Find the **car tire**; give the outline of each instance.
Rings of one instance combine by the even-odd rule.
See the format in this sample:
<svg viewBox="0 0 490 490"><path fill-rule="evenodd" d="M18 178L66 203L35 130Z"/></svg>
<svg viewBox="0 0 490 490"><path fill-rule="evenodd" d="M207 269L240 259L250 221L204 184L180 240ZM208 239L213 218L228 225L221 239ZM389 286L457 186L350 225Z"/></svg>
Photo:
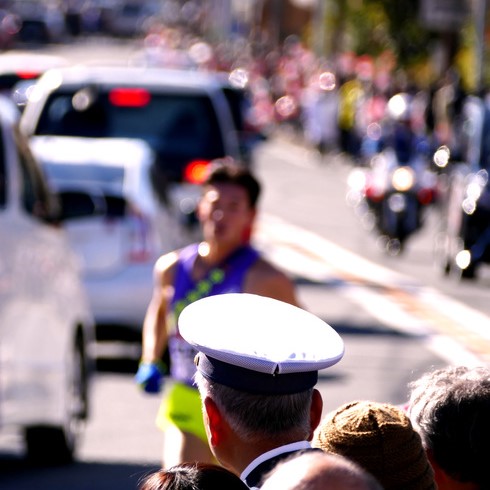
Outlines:
<svg viewBox="0 0 490 490"><path fill-rule="evenodd" d="M66 420L64 426L35 426L27 427L25 431L25 441L28 460L34 464L49 465L60 465L72 463L83 420L88 416L88 401L87 372L85 355L82 338L78 337L75 345L73 363L70 375L68 379L67 394L68 398L66 410Z"/></svg>
<svg viewBox="0 0 490 490"><path fill-rule="evenodd" d="M74 349L74 359L70 377L68 381L68 393L70 397L68 405L68 410L67 419L72 422L77 422L80 426L80 422L87 419L89 410L88 387L88 367L84 341L83 336L78 334Z"/></svg>
<svg viewBox="0 0 490 490"><path fill-rule="evenodd" d="M73 461L74 448L72 437L66 435L64 429L60 427L42 426L34 426L26 429L25 434L27 457L31 463L41 465L56 465L67 464Z"/></svg>

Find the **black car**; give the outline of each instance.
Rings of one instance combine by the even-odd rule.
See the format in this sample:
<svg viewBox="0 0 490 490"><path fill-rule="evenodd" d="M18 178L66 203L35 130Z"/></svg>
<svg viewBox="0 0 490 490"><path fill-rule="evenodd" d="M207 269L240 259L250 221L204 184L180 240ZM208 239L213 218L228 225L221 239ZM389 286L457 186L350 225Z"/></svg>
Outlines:
<svg viewBox="0 0 490 490"><path fill-rule="evenodd" d="M490 264L490 184L489 180L490 164L490 104L482 98L469 97L465 104L463 113L464 121L460 137L462 161L451 163L446 175L447 180L446 193L442 205L442 230L438 242L439 247L438 254L442 259L443 271L447 274L454 274L462 278L471 279L476 277L478 268L483 264Z"/></svg>

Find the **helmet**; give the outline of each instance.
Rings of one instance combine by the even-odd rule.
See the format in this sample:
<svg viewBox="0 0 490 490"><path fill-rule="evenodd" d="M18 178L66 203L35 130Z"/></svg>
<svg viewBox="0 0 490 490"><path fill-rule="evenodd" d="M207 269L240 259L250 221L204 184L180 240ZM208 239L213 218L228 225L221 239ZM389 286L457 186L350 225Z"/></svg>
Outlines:
<svg viewBox="0 0 490 490"><path fill-rule="evenodd" d="M389 116L396 121L405 122L410 121L411 115L411 98L409 94L405 93L398 93L390 98L387 105L387 108Z"/></svg>

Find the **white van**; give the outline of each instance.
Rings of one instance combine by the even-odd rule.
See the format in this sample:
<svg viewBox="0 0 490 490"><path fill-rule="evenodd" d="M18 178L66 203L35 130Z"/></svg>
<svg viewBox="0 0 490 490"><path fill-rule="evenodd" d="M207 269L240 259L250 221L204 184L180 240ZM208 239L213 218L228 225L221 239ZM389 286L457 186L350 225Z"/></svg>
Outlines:
<svg viewBox="0 0 490 490"><path fill-rule="evenodd" d="M140 338L143 321L152 294L154 265L158 257L197 239L200 233L190 217L182 209L187 205L193 210L202 192L197 185L169 183L161 186L155 171L155 153L145 141L133 138L87 138L63 136L35 136L30 141L31 149L38 160L50 185L62 198L70 193L71 209L87 209L83 217L66 221L64 226L73 249L80 255L84 282L96 323L98 340L114 338Z"/></svg>
<svg viewBox="0 0 490 490"><path fill-rule="evenodd" d="M82 421L87 417L89 401L89 380L91 369L87 346L94 340L94 322L85 291L80 280L78 258L71 248L60 223L62 216L55 197L49 190L38 165L18 127L19 112L10 100L0 97L0 431L10 428L21 430L25 437L27 455L37 462L66 462L72 459Z"/></svg>

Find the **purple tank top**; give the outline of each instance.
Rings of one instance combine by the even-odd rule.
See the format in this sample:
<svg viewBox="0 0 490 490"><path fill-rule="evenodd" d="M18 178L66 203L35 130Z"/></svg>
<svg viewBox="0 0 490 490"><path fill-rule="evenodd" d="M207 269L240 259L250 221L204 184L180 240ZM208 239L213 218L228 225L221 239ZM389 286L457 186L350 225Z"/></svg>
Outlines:
<svg viewBox="0 0 490 490"><path fill-rule="evenodd" d="M246 273L259 257L259 253L251 246L244 246L235 251L220 264L213 268L207 276L196 283L192 278L192 269L198 254L198 244L193 244L186 247L180 252L174 279L174 294L170 304L170 317L168 321L173 325L168 341L170 360L170 372L173 379L192 385L195 371L194 360L196 352L179 334L177 326L178 317L185 306L203 297L220 294L242 292Z"/></svg>

